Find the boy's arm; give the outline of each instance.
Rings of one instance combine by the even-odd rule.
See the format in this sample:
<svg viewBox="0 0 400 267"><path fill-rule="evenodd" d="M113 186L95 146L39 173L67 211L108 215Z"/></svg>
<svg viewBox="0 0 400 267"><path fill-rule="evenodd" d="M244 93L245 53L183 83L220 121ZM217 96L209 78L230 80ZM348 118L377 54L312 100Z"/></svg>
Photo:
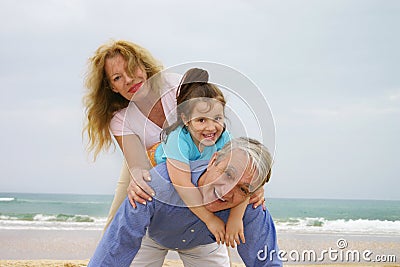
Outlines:
<svg viewBox="0 0 400 267"><path fill-rule="evenodd" d="M215 237L218 244L221 242L224 243L225 237L225 225L223 221L213 213L207 210L203 205L203 201L202 196L198 189L191 181L191 177L190 166L180 161L171 159L167 159L166 163L169 176L175 188L179 195L190 210L200 219L205 223L210 231Z"/></svg>

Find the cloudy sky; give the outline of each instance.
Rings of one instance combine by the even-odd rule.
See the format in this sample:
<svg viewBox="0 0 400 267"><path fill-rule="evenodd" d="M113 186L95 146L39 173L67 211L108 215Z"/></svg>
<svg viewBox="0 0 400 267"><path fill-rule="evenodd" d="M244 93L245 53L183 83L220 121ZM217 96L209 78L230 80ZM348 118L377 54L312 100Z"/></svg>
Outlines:
<svg viewBox="0 0 400 267"><path fill-rule="evenodd" d="M227 65L241 72L257 85L271 108L275 123L275 163L272 180L266 187L266 195L273 197L308 198L400 199L400 156L400 74L400 2L396 0L313 0L239 1L233 0L211 1L162 1L36 0L0 0L0 80L1 84L0 113L1 130L0 192L30 192L112 194L118 179L122 159L120 150L104 154L93 164L87 156L81 134L83 119L82 97L84 92L83 82L87 60L99 45L111 39L129 39L147 48L167 67L191 61L209 61Z"/></svg>

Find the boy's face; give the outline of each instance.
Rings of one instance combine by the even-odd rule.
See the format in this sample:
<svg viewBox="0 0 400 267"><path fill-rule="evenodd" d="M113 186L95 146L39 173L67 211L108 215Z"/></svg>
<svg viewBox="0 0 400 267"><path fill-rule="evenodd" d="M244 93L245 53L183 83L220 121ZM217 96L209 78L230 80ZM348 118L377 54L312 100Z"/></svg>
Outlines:
<svg viewBox="0 0 400 267"><path fill-rule="evenodd" d="M199 149L201 149L201 146L210 146L214 145L224 131L224 108L222 104L218 101L210 98L210 101L200 101L194 104L191 114L190 119L182 118L186 124L194 142Z"/></svg>

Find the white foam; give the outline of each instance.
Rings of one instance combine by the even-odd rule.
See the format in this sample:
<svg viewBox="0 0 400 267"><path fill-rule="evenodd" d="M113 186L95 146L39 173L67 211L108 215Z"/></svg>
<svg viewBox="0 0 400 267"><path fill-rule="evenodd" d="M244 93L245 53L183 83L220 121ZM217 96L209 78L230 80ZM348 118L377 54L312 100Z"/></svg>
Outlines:
<svg viewBox="0 0 400 267"><path fill-rule="evenodd" d="M13 217L5 215L0 215L0 220L17 220L18 218L17 217Z"/></svg>
<svg viewBox="0 0 400 267"><path fill-rule="evenodd" d="M18 220L0 220L0 229L15 230L103 230L106 222L106 218L95 218L94 222L70 222L50 221L46 220L45 216L42 217L37 215L41 220L28 221Z"/></svg>
<svg viewBox="0 0 400 267"><path fill-rule="evenodd" d="M56 220L56 216L52 215L48 215L38 214L33 217L33 221L52 221Z"/></svg>
<svg viewBox="0 0 400 267"><path fill-rule="evenodd" d="M281 231L306 232L330 232L335 233L339 232L343 233L366 234L391 234L400 235L400 221L374 220L359 219L355 220L346 220L342 219L334 220L328 220L324 218L311 218L299 219L293 218L288 221L277 221L276 224L277 229Z"/></svg>
<svg viewBox="0 0 400 267"><path fill-rule="evenodd" d="M15 198L11 197L0 197L0 202L10 202L15 200Z"/></svg>

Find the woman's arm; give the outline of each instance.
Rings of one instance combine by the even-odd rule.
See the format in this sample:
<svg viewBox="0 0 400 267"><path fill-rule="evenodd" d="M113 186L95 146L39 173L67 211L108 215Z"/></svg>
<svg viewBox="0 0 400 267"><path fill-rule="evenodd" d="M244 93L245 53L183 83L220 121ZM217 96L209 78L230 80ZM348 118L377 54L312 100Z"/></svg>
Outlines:
<svg viewBox="0 0 400 267"><path fill-rule="evenodd" d="M151 167L144 147L137 135L131 134L132 135L114 136L117 142L123 152L129 171L131 177L129 185L127 188L128 196L130 202L133 207L136 208L135 201L146 205L146 201L151 200L151 196L155 194L151 187L149 187L145 181L149 181L151 179L148 171Z"/></svg>

